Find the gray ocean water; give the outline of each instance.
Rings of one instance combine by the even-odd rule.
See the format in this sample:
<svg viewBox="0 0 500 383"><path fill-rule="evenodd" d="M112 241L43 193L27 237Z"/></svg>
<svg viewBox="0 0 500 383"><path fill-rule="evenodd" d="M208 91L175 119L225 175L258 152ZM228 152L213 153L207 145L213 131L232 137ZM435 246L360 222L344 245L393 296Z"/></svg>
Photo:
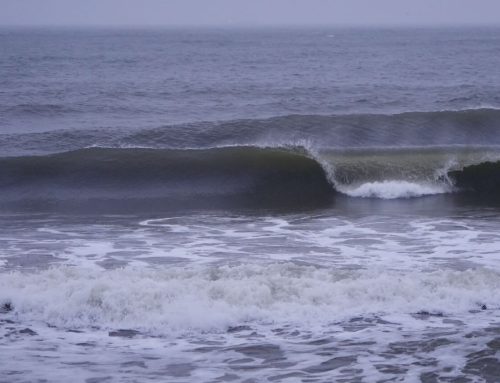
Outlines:
<svg viewBox="0 0 500 383"><path fill-rule="evenodd" d="M0 382L408 382L500 382L500 105L500 28L396 29L97 29L3 28L0 37Z"/></svg>

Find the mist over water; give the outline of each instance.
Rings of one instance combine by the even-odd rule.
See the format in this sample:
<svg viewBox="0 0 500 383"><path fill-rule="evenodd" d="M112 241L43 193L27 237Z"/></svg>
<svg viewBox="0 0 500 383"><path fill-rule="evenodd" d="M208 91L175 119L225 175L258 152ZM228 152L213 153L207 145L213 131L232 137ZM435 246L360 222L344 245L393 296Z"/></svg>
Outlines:
<svg viewBox="0 0 500 383"><path fill-rule="evenodd" d="M84 382L174 381L365 382L404 381L495 382L500 374L499 348L500 224L500 73L497 62L500 32L499 28L381 29L300 28L246 29L105 29L1 28L0 33L0 323L0 382L67 381L77 374Z"/></svg>

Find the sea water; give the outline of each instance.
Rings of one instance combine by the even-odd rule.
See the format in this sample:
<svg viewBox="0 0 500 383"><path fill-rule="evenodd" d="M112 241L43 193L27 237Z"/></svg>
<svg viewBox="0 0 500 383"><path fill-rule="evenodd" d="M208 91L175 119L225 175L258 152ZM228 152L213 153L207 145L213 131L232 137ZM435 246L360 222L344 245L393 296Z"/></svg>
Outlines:
<svg viewBox="0 0 500 383"><path fill-rule="evenodd" d="M126 382L159 381L184 382L437 382L497 382L500 375L500 198L500 95L500 30L491 28L445 29L134 29L0 29L0 382Z"/></svg>

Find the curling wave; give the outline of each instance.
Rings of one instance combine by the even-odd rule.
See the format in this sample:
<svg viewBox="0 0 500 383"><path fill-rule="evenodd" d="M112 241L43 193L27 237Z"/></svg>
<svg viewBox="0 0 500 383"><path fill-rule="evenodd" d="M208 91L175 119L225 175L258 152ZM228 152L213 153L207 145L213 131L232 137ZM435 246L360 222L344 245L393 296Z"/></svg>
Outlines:
<svg viewBox="0 0 500 383"><path fill-rule="evenodd" d="M464 148L458 147L336 150L332 149L313 151L300 147L263 148L248 146L236 146L207 149L140 149L92 148L42 156L0 157L0 207L26 206L59 207L70 206L115 207L120 210L139 206L154 210L160 208L180 208L281 207L304 208L328 205L339 192L347 196L384 199L407 198L462 191L496 196L500 190L500 150L493 148Z"/></svg>

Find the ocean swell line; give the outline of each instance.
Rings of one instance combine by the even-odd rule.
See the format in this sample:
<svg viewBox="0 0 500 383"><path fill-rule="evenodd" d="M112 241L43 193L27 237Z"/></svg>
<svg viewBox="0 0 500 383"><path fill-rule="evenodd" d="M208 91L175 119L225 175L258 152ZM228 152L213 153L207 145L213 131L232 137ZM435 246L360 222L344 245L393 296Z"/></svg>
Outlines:
<svg viewBox="0 0 500 383"><path fill-rule="evenodd" d="M393 199L408 198L466 190L470 192L493 195L500 190L500 164L488 153L451 150L390 150L339 152L306 150L302 147L267 148L247 146L236 146L207 149L139 149L91 148L42 156L6 157L0 159L0 206L14 206L13 201L21 203L32 201L42 205L46 202L53 205L70 204L76 201L109 204L113 201L126 205L123 201L158 201L162 206L223 208L228 207L308 207L328 205L337 192L353 197Z"/></svg>

